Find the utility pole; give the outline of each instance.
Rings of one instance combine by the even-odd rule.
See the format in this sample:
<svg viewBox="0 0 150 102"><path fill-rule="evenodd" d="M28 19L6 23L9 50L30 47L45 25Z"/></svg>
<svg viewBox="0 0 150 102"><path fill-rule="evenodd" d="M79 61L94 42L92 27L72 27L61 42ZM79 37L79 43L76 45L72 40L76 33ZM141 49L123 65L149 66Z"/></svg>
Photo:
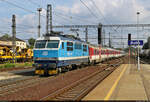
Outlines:
<svg viewBox="0 0 150 102"><path fill-rule="evenodd" d="M86 26L85 30L85 34L86 32L85 36L86 40L85 38L86 42L88 42L88 28Z"/></svg>
<svg viewBox="0 0 150 102"><path fill-rule="evenodd" d="M129 65L131 62L130 63L131 55L131 46L129 44L129 57L128 55L129 61ZM131 41L131 34L128 34L128 42Z"/></svg>
<svg viewBox="0 0 150 102"><path fill-rule="evenodd" d="M124 46L122 40L123 40L122 37L123 39L123 35L122 31L123 32L121 27L121 40L122 48Z"/></svg>
<svg viewBox="0 0 150 102"><path fill-rule="evenodd" d="M46 34L48 34L48 35L52 33L52 8L51 4L48 4L47 7L47 11L46 24Z"/></svg>
<svg viewBox="0 0 150 102"><path fill-rule="evenodd" d="M98 29L98 44L101 45L102 43L102 24L99 24Z"/></svg>
<svg viewBox="0 0 150 102"><path fill-rule="evenodd" d="M39 13L39 19L38 32L38 37L40 37L40 30L41 26L40 23L40 19L42 8L38 8L37 10Z"/></svg>
<svg viewBox="0 0 150 102"><path fill-rule="evenodd" d="M111 47L111 42L110 35L110 31L109 33L109 47Z"/></svg>
<svg viewBox="0 0 150 102"><path fill-rule="evenodd" d="M49 4L50 8L49 6L50 10L50 33L52 33L52 6L50 5Z"/></svg>
<svg viewBox="0 0 150 102"><path fill-rule="evenodd" d="M12 36L13 40L12 40L13 54L13 61L15 64L16 60L15 62L16 58L16 53L15 55L16 49L16 16L14 15L12 15Z"/></svg>
<svg viewBox="0 0 150 102"><path fill-rule="evenodd" d="M140 70L140 63L139 50L139 36L138 32L139 20L139 16L140 12L137 12L137 32L138 44L138 70Z"/></svg>
<svg viewBox="0 0 150 102"><path fill-rule="evenodd" d="M149 36L147 41L148 43L148 49L150 49L150 37Z"/></svg>
<svg viewBox="0 0 150 102"><path fill-rule="evenodd" d="M46 21L46 34L49 34L48 23L49 25L49 6L47 4L47 8Z"/></svg>
<svg viewBox="0 0 150 102"><path fill-rule="evenodd" d="M103 46L105 46L105 30L103 28Z"/></svg>

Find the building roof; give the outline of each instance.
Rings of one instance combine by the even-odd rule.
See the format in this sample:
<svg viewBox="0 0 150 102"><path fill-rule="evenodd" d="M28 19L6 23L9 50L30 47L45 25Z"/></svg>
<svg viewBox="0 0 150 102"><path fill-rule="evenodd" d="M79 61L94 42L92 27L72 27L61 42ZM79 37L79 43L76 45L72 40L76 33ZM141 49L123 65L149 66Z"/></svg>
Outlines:
<svg viewBox="0 0 150 102"><path fill-rule="evenodd" d="M12 41L14 39L11 37L2 36L1 38L0 36L0 41ZM20 41L25 42L25 41L18 38L16 38L16 41Z"/></svg>

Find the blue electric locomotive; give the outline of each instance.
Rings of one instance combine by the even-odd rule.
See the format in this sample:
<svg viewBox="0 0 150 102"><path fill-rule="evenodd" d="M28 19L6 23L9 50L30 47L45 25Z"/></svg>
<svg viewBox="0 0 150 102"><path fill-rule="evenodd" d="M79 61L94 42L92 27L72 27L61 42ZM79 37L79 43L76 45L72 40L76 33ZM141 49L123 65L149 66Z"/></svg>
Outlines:
<svg viewBox="0 0 150 102"><path fill-rule="evenodd" d="M68 70L69 68L73 68L77 66L77 65L88 64L89 60L89 57L88 44L78 39L75 39L73 38L60 35L59 36L55 35L56 36L44 36L37 39L35 43L34 50L33 49L34 53L33 57L34 59L34 65L36 68L35 73L41 75L49 75L56 74L64 70Z"/></svg>

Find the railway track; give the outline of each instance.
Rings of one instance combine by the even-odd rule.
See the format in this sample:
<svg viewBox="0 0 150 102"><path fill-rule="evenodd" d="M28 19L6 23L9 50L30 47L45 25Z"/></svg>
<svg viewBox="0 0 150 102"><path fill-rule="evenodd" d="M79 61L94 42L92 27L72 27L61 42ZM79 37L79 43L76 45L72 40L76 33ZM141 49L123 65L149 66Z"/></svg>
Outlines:
<svg viewBox="0 0 150 102"><path fill-rule="evenodd" d="M113 64L111 64L106 65L104 68L102 68L98 71L92 74L91 75L79 80L76 82L72 83L72 84L61 89L41 99L42 100L80 100L85 96L94 88L103 80L111 73L117 68L115 67L117 67L123 62L119 59L116 60L111 63ZM115 64L112 63L118 63L116 64Z"/></svg>
<svg viewBox="0 0 150 102"><path fill-rule="evenodd" d="M32 76L28 77L30 76L26 77L25 76L18 78L14 78L6 80L1 80L0 83L0 96L2 96L13 93L14 92L16 92L23 89L33 86L37 84L38 84L38 82L49 80L49 77L42 77L36 76Z"/></svg>
<svg viewBox="0 0 150 102"><path fill-rule="evenodd" d="M107 61L110 63L106 64L98 65L95 66L99 67L99 71L98 72L96 71L92 74L89 76L79 80L71 85L69 85L68 83L67 88L61 88L57 90L55 94L59 93L60 93L60 90L62 90L68 95L67 90L73 89L69 92L73 91L71 95L75 95L75 97L78 93L78 97L85 96L81 93L85 93L84 94L92 89L92 87L94 88L96 85L97 84L111 73L114 69L114 67L118 66L120 61L121 60L117 59L115 60ZM57 78L57 80L63 76L64 75L61 75L57 77L54 76L46 77L33 76L29 77L23 77L17 80L13 80L9 81L6 80L0 81L0 98L7 97L8 95L10 96L14 94L15 93L21 92L23 90L27 90L38 85L42 86L41 85L41 83L52 82L54 82ZM79 90L83 90L82 91L79 95ZM52 94L48 96L52 96L54 95L54 93L53 92L53 95ZM63 96L59 96L59 98L61 101L61 97ZM77 99L71 98L72 100L76 100ZM112 64L114 63L119 63L117 64ZM84 85L86 85L85 89L84 87ZM94 68L94 66L89 66L92 67ZM45 101L46 96L45 98L43 98ZM81 89L77 89L80 88L81 86ZM62 83L60 82L59 82L60 84ZM92 83L93 86L91 86ZM73 85L74 87L74 88L72 87ZM40 100L42 98L41 96ZM100 81L95 81L98 80ZM83 87L84 89L82 89ZM41 88L40 90L42 90ZM98 83L95 83L96 82ZM82 83L84 84L81 84ZM87 83L89 84L86 84ZM77 87L78 86L80 87ZM67 91L64 91L65 90ZM62 91L61 92L62 94ZM63 101L63 98L62 99Z"/></svg>

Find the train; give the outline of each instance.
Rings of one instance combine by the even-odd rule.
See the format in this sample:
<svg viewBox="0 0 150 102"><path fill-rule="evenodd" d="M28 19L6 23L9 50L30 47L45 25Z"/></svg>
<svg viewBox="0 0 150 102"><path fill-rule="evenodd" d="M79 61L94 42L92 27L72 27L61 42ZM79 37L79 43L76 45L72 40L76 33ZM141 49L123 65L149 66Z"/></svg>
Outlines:
<svg viewBox="0 0 150 102"><path fill-rule="evenodd" d="M26 48L22 49L17 46L16 49L15 55L14 55L13 56L13 52L12 49L6 46L2 46L4 47L0 47L0 63L13 62L14 62L14 56L15 56L15 60L17 62L21 62L32 61L33 59L33 50L29 48Z"/></svg>
<svg viewBox="0 0 150 102"><path fill-rule="evenodd" d="M52 75L60 73L64 71L67 71L71 69L74 69L83 65L88 65L98 63L107 60L111 58L115 58L120 57L125 55L124 51L114 49L110 48L105 48L91 44L87 43L86 42L79 39L79 38L67 36L68 35L53 35L49 36L43 36L37 39L34 46L33 53L33 59L34 63L33 65L35 68L35 74L42 75Z"/></svg>

